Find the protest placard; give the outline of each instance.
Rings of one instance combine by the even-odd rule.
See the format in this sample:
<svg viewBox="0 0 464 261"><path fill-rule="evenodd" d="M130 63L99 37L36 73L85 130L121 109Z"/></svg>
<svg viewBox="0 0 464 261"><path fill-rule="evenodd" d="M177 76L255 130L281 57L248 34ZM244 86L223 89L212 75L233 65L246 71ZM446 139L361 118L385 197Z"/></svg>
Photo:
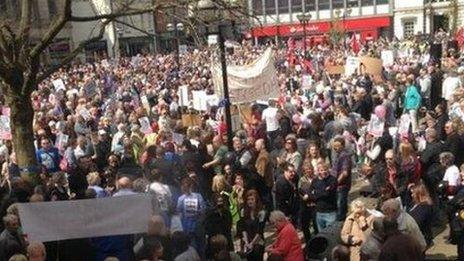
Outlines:
<svg viewBox="0 0 464 261"><path fill-rule="evenodd" d="M380 137L382 136L384 131L385 121L381 119L374 114L372 114L369 123L368 128L368 132L375 137Z"/></svg>
<svg viewBox="0 0 464 261"><path fill-rule="evenodd" d="M409 128L411 124L411 119L409 115L407 114L403 114L400 119L399 127L398 128L398 132L401 136L406 137L408 136L409 132Z"/></svg>
<svg viewBox="0 0 464 261"><path fill-rule="evenodd" d="M179 98L179 106L185 106L185 107L189 105L188 92L188 86L186 85L181 85L183 86L179 86L179 90L178 90L177 94Z"/></svg>
<svg viewBox="0 0 464 261"><path fill-rule="evenodd" d="M53 80L52 83L54 85L55 91L64 90L66 90L63 80L60 77L59 79Z"/></svg>
<svg viewBox="0 0 464 261"><path fill-rule="evenodd" d="M371 75L377 76L381 76L382 74L382 68L383 68L381 59L364 56L360 58L360 67L361 73L367 73Z"/></svg>
<svg viewBox="0 0 464 261"><path fill-rule="evenodd" d="M195 110L202 111L206 111L207 109L207 98L206 91L192 91L193 101L193 107Z"/></svg>
<svg viewBox="0 0 464 261"><path fill-rule="evenodd" d="M10 117L5 115L1 115L0 118L0 139L6 140L10 140L12 139L10 123Z"/></svg>
<svg viewBox="0 0 464 261"><path fill-rule="evenodd" d="M182 123L183 127L199 126L201 123L201 119L199 115L195 114L183 114L182 117Z"/></svg>
<svg viewBox="0 0 464 261"><path fill-rule="evenodd" d="M247 104L241 104L237 106L239 115L240 115L240 119L242 123L251 123L252 119L252 113L251 106Z"/></svg>
<svg viewBox="0 0 464 261"><path fill-rule="evenodd" d="M25 203L18 204L18 209L23 233L27 236L28 240L33 241L45 242L81 238L89 238L105 236L144 233L148 231L148 223L153 213L152 204L152 197L148 194L142 194L94 199L60 201Z"/></svg>
<svg viewBox="0 0 464 261"><path fill-rule="evenodd" d="M310 75L303 75L302 78L302 88L305 89L310 89L312 85L313 81L312 76Z"/></svg>
<svg viewBox="0 0 464 261"><path fill-rule="evenodd" d="M146 95L144 95L140 97L141 102L143 107L149 115L151 112L150 105L148 99Z"/></svg>
<svg viewBox="0 0 464 261"><path fill-rule="evenodd" d="M385 50L381 52L381 58L383 67L384 66L388 66L393 65L394 61L394 54L392 50Z"/></svg>
<svg viewBox="0 0 464 261"><path fill-rule="evenodd" d="M357 72L360 64L360 59L357 57L347 57L345 67L345 75L350 76Z"/></svg>
<svg viewBox="0 0 464 261"><path fill-rule="evenodd" d="M150 121L149 121L148 117L143 117L138 119L139 122L141 127L140 130L145 134L151 134L153 131L150 125Z"/></svg>
<svg viewBox="0 0 464 261"><path fill-rule="evenodd" d="M64 150L66 145L67 144L69 139L69 135L63 134L64 133L59 133L56 138L55 145L60 151Z"/></svg>
<svg viewBox="0 0 464 261"><path fill-rule="evenodd" d="M327 69L328 74L333 75L344 74L345 72L345 66L341 65L336 65L338 66L328 66L326 67Z"/></svg>

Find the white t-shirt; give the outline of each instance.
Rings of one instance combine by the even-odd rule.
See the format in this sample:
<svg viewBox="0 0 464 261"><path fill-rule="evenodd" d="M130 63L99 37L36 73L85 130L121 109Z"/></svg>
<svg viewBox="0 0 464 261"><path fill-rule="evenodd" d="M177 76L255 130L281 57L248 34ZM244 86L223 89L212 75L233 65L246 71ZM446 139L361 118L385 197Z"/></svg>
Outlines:
<svg viewBox="0 0 464 261"><path fill-rule="evenodd" d="M275 131L279 129L279 123L277 117L278 108L269 107L263 111L262 116L266 123L266 131L268 132Z"/></svg>
<svg viewBox="0 0 464 261"><path fill-rule="evenodd" d="M445 172L443 179L443 181L447 181L449 186L458 186L460 183L460 174L459 170L457 166L453 165L453 166L448 167Z"/></svg>
<svg viewBox="0 0 464 261"><path fill-rule="evenodd" d="M460 79L457 77L448 77L443 81L442 96L446 101L449 101L454 93L455 90L460 87L461 83Z"/></svg>

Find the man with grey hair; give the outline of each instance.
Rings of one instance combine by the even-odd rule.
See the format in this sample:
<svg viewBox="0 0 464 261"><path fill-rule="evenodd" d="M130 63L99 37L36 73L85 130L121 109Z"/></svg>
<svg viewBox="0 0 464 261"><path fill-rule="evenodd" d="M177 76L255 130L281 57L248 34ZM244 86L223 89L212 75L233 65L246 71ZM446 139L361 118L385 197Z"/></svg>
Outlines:
<svg viewBox="0 0 464 261"><path fill-rule="evenodd" d="M383 203L381 210L386 217L392 219L396 220L398 223L398 229L401 233L410 235L418 241L422 248L424 251L426 247L426 242L423 235L420 230L416 222L413 217L412 217L401 208L401 203L396 199L389 199Z"/></svg>
<svg viewBox="0 0 464 261"><path fill-rule="evenodd" d="M0 260L7 260L15 254L25 254L25 249L26 245L23 238L18 232L19 226L20 226L19 219L16 215L11 214L7 214L7 215L3 217L3 220L5 228L0 235Z"/></svg>
<svg viewBox="0 0 464 261"><path fill-rule="evenodd" d="M385 237L383 226L383 218L375 218L372 224L372 229L371 233L367 236L366 240L361 244L361 259L364 260L371 261L378 260L383 242L384 242L384 235Z"/></svg>
<svg viewBox="0 0 464 261"><path fill-rule="evenodd" d="M292 224L287 218L283 212L277 210L271 212L269 219L270 223L276 228L277 232L277 237L275 241L272 245L268 246L266 251L273 255L281 256L283 260L302 261L304 260L301 242L299 238L296 230Z"/></svg>

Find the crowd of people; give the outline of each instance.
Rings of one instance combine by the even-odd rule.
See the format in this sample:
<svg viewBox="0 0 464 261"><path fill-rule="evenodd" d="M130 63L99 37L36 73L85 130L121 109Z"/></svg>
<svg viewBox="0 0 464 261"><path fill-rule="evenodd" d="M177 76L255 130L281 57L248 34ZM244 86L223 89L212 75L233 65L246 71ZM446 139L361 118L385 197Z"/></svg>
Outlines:
<svg viewBox="0 0 464 261"><path fill-rule="evenodd" d="M252 117L233 133L227 133L221 102L200 113L201 122L194 126L183 126L182 116L191 105L181 103L178 91L185 84L189 91L204 90L210 95L215 92L210 69L214 48L196 49L182 54L178 65L174 55L147 54L113 60L105 59L91 64L76 62L62 69L40 84L32 96L37 160L42 167L36 179L27 179L20 174L11 140L3 139L0 151L2 166L0 215L4 217L0 237L0 260L264 260L305 260L315 254L308 251L313 236L340 224L340 243L328 252L333 260L423 260L426 250L434 244L433 227L455 222L454 210L464 195L464 132L464 61L460 51L452 48L447 37L441 37L444 51L442 57L430 56L430 44L419 39L389 41L384 39L359 43L359 47L336 48L328 43L311 46L306 53L294 42L256 46L246 42L228 51L228 60L235 65L249 64L260 56L266 48L273 48L281 95L264 103L250 104ZM18 204L28 202L61 201L124 196L147 192L155 200L154 212L145 234L113 236L46 242L29 242L22 232ZM381 75L371 75L361 70L352 74L333 75L326 70L330 66L344 64L348 56L381 57L384 50L395 50L393 63L384 66ZM354 183L367 184L361 190L362 196L378 201L373 208L360 199L352 200L351 191ZM458 257L464 259L464 233L450 233L449 241L458 245ZM275 239L270 243L264 232L275 231ZM233 147L227 147L228 134L233 136ZM373 122L381 123L380 133L371 126ZM406 114L409 124L403 127Z"/></svg>

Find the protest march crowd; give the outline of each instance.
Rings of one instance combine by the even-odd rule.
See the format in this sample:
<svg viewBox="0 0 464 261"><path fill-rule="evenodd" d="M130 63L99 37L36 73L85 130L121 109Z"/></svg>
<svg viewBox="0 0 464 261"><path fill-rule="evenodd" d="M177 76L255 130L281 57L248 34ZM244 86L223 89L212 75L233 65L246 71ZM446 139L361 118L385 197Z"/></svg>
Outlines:
<svg viewBox="0 0 464 261"><path fill-rule="evenodd" d="M447 225L451 226L448 242L456 245L458 258L464 261L464 235L461 228L461 202L464 196L464 61L458 45L451 44L452 37L441 31L428 41L418 38L391 41L382 39L360 43L355 38L348 45L323 43L312 46L304 54L301 42L290 39L285 43L255 46L247 41L228 50L229 65L248 65L260 57L268 47L272 49L277 77L280 96L239 106L247 107L248 115L240 115L240 123L233 133L227 133L223 107L228 101L217 99L201 111L192 110L192 91L203 91L210 96L216 92L210 67L215 50L211 48L190 50L181 54L179 65L174 54L145 54L116 60L104 59L90 64L77 62L59 71L41 83L31 97L35 112L33 125L37 159L42 168L35 182L28 181L21 175L9 135L2 135L0 158L2 163L0 209L3 219L0 237L0 260L264 260L347 260L423 260L427 249L434 245L435 229ZM63 201L74 201L78 212L79 200L101 200L111 197L129 197L138 194L146 194L153 198L153 213L144 234L115 235L42 242L29 240L21 224L20 204ZM336 235L326 240L336 243L323 246L312 239L335 227ZM359 200L351 198L351 186L358 183L362 184ZM438 57L429 51L438 43L444 51ZM227 135L233 135L233 149L227 147ZM377 202L375 207L365 204L366 197ZM187 96L179 92L181 86L187 86ZM8 107L2 106L2 116L8 116ZM195 121L184 121L186 115L194 117ZM264 236L273 231L275 236Z"/></svg>

